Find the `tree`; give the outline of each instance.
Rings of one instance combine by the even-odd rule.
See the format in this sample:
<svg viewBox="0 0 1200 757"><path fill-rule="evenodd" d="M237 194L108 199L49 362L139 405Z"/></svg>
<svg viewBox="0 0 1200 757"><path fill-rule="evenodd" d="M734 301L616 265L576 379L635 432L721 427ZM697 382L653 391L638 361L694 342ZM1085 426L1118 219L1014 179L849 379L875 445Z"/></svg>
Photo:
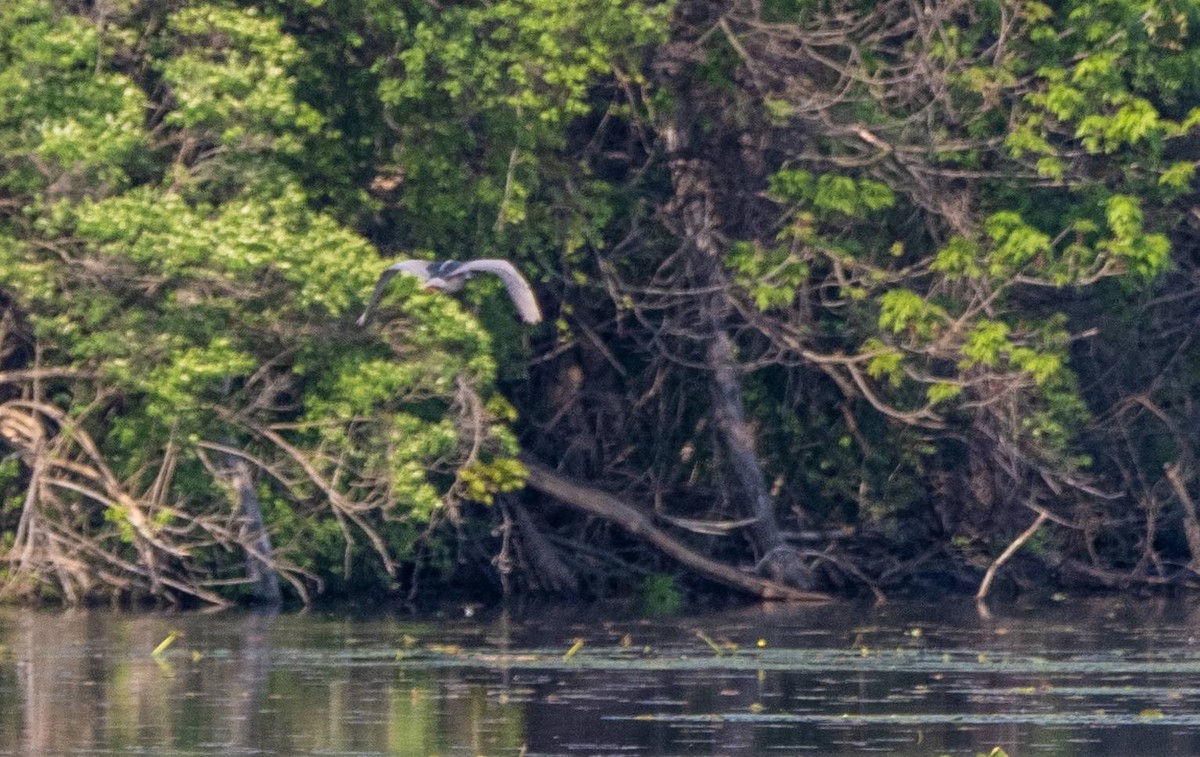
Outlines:
<svg viewBox="0 0 1200 757"><path fill-rule="evenodd" d="M1113 329L1114 297L1142 292L1169 266L1169 231L1179 222L1192 170L1185 157L1196 99L1181 76L1194 54L1185 42L1189 17L1169 4L1113 2L1052 7L1039 4L698 2L676 7L669 40L657 48L642 89L625 87L626 134L651 134L626 155L640 167L629 190L642 198L597 257L613 306L597 322L625 395L616 426L652 429L631 447L659 454L604 450L591 467L607 477L629 475L635 496L724 519L732 512L752 518L749 539L759 557L778 543L772 535L827 521L857 523L865 538L808 555L827 580L871 583L869 576L909 577L904 557L919 564L940 553L968 568L987 565L1014 536L1024 544L1047 520L1065 527L1041 547L1044 557L1100 574L1129 555L1120 549L1102 556L1095 542L1127 505L1109 468L1094 459L1101 446L1114 461L1129 453L1106 446L1116 428L1091 425L1103 398L1071 367L1088 341Z"/></svg>
<svg viewBox="0 0 1200 757"><path fill-rule="evenodd" d="M503 585L601 593L628 590L639 574L677 573L677 563L759 595L799 597L812 587L892 590L933 565L938 581L989 588L1001 572L1115 584L1179 582L1200 551L1194 445L1192 190L1197 109L1195 10L1163 1L862 3L795 0L401 2L330 0L204 2L16 0L0 11L0 429L10 454L3 466L10 592L82 598L109 594L223 602L256 593L269 599L272 570L302 597L330 582L340 591L413 589L420 566L466 564ZM398 279L376 328L351 327L385 256L511 258L535 279L550 325L523 332L492 284L472 285L461 304Z"/></svg>
<svg viewBox="0 0 1200 757"><path fill-rule="evenodd" d="M0 22L4 219L0 284L5 292L4 436L22 464L6 468L19 522L10 534L8 590L78 599L107 594L226 602L257 561L268 561L303 598L326 581L350 582L353 565L389 584L434 510L467 494L479 500L519 483L510 408L494 391L495 366L487 333L452 300L419 294L408 297L383 332L356 333L349 324L378 270L376 249L334 217L317 209L303 182L319 183L298 169L308 148L334 139L325 117L296 96L301 49L276 18L248 9L198 3L176 12L155 5L138 9L151 17L67 15L40 0L7 5ZM269 555L244 508L260 500L274 548ZM239 465L256 470L258 486L248 492Z"/></svg>

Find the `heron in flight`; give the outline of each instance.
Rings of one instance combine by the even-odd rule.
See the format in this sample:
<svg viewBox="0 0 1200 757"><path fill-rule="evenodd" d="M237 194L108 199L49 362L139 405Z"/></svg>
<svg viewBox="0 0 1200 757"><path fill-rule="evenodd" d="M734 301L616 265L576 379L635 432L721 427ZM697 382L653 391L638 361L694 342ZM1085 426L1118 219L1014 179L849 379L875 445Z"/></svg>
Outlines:
<svg viewBox="0 0 1200 757"><path fill-rule="evenodd" d="M360 326L364 325L370 313L378 302L391 279L398 273L405 273L421 279L425 289L447 292L458 292L476 273L489 273L497 275L502 281L522 321L531 324L539 323L542 319L541 311L530 285L518 270L508 261L497 259L482 259L467 262L408 260L397 262L383 271L376 285L366 308L356 323Z"/></svg>

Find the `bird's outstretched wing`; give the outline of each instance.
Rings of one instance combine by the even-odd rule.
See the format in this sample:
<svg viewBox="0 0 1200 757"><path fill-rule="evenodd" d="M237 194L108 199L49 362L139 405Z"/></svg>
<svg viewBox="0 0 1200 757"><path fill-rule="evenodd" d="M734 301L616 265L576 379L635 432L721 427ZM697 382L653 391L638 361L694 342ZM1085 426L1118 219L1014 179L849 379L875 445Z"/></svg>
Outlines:
<svg viewBox="0 0 1200 757"><path fill-rule="evenodd" d="M500 277L522 320L533 325L542 321L542 313L530 284L510 262L498 259L481 259L463 263L453 271L456 276L479 272L491 273Z"/></svg>
<svg viewBox="0 0 1200 757"><path fill-rule="evenodd" d="M359 326L363 326L372 310L378 302L391 279L398 273L407 273L423 280L428 280L431 262L419 260L405 260L393 264L383 271L379 278L369 301L364 311L355 323Z"/></svg>

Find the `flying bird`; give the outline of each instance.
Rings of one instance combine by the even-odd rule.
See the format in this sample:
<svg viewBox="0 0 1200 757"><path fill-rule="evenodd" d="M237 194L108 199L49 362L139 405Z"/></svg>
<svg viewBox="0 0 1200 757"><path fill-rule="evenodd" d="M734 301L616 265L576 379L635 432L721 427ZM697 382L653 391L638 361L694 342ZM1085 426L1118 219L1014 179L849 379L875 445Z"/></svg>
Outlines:
<svg viewBox="0 0 1200 757"><path fill-rule="evenodd" d="M421 279L425 289L452 293L461 290L467 281L478 273L489 273L497 275L502 281L522 320L532 325L541 322L542 314L530 284L514 266L507 261L498 259L482 259L467 262L408 260L397 262L383 271L376 285L366 308L356 323L360 326L364 325L370 313L378 302L391 279L398 273L405 273Z"/></svg>

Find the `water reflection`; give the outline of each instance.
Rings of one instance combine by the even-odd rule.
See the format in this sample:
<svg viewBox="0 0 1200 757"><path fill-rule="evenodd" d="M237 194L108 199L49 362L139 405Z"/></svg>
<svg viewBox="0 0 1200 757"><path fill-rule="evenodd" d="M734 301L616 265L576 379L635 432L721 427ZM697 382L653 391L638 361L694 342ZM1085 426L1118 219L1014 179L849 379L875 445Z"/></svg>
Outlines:
<svg viewBox="0 0 1200 757"><path fill-rule="evenodd" d="M1194 639L1199 613L1193 603L1065 602L1049 608L1002 608L983 618L970 606L891 603L880 608L844 604L819 608L757 607L725 614L661 621L576 615L495 617L419 622L397 617L353 618L320 615L55 613L0 611L0 752L11 754L390 754L394 755L677 754L973 754L999 745L1018 755L1200 754L1200 717L1192 707L1200 691L1200 653ZM172 630L182 634L161 656L150 653Z"/></svg>

